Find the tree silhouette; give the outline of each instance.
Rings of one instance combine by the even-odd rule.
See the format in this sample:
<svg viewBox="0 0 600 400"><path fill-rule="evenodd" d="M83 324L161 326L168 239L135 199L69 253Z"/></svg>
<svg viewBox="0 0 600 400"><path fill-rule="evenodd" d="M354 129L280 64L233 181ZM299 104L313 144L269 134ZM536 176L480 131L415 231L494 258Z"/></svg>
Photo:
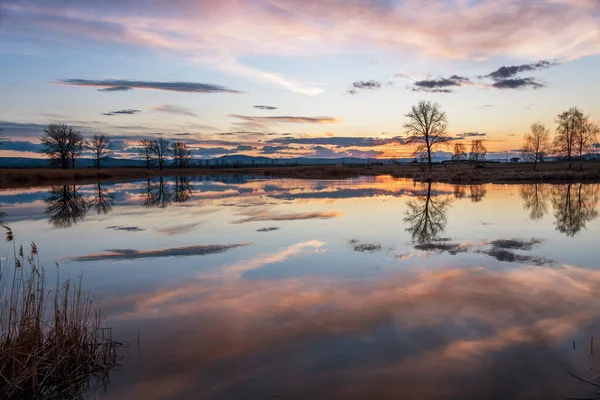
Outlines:
<svg viewBox="0 0 600 400"><path fill-rule="evenodd" d="M85 147L91 152L92 152L96 169L100 169L102 161L109 157L113 152L110 148L110 141L108 137L104 135L94 135L90 140L85 143Z"/></svg>
<svg viewBox="0 0 600 400"><path fill-rule="evenodd" d="M147 179L146 196L144 200L141 205L144 207L149 208L155 207L160 208L166 208L171 204L173 195L168 184L165 183L161 175L158 182L154 183L149 179Z"/></svg>
<svg viewBox="0 0 600 400"><path fill-rule="evenodd" d="M569 169L571 169L572 158L576 153L577 138L584 127L585 117L582 111L576 107L573 107L559 114L557 121L558 125L554 140L554 147L557 154L566 157L569 162Z"/></svg>
<svg viewBox="0 0 600 400"><path fill-rule="evenodd" d="M141 159L145 162L147 170L151 168L151 164L154 160L154 152L153 150L154 142L147 139L143 139L138 142L138 154Z"/></svg>
<svg viewBox="0 0 600 400"><path fill-rule="evenodd" d="M467 159L467 155L466 148L465 144L464 144L460 142L459 143L455 143L452 158L453 161L462 161Z"/></svg>
<svg viewBox="0 0 600 400"><path fill-rule="evenodd" d="M71 227L83 219L87 212L87 205L85 200L78 191L76 186L65 185L63 186L55 186L51 188L49 197L45 199L46 206L45 215L47 215L50 224L59 229L65 229Z"/></svg>
<svg viewBox="0 0 600 400"><path fill-rule="evenodd" d="M88 202L88 208L94 208L98 215L103 214L107 214L111 211L114 204L114 193L109 193L102 187L100 183L97 183L97 189L95 194Z"/></svg>
<svg viewBox="0 0 600 400"><path fill-rule="evenodd" d="M75 161L82 153L84 146L84 140L81 134L70 126L63 124L50 124L44 129L44 133L41 138L41 143L43 146L42 153L50 158L50 162L53 167L59 167L63 169L75 168Z"/></svg>
<svg viewBox="0 0 600 400"><path fill-rule="evenodd" d="M447 118L446 113L442 111L439 104L426 101L420 101L417 106L412 106L411 110L405 116L408 120L403 126L409 136L405 142L418 145L416 153L427 153L428 169L432 169L432 150L442 144L446 144L450 139L447 133Z"/></svg>
<svg viewBox="0 0 600 400"><path fill-rule="evenodd" d="M550 131L545 125L539 122L537 122L531 125L531 132L525 136L525 141L522 150L522 155L526 161L533 161L534 164L533 168L535 171L538 161L543 162L544 156L550 151Z"/></svg>
<svg viewBox="0 0 600 400"><path fill-rule="evenodd" d="M166 161L166 157L170 154L171 149L170 148L170 142L163 138L153 141L152 147L152 151L154 156L158 163L160 171L164 166Z"/></svg>
<svg viewBox="0 0 600 400"><path fill-rule="evenodd" d="M554 212L556 229L570 237L573 237L586 227L586 223L598 217L598 212L597 208L598 200L598 185L584 184L567 184L554 186L552 192L552 201Z"/></svg>
<svg viewBox="0 0 600 400"><path fill-rule="evenodd" d="M173 195L173 201L177 203L183 203L189 200L192 194L193 190L193 186L191 183L191 177L175 177L175 187Z"/></svg>
<svg viewBox="0 0 600 400"><path fill-rule="evenodd" d="M532 220L539 220L543 218L548 211L548 197L549 195L548 186L541 184L529 184L525 185L522 185L520 189L520 194L523 201L523 207L529 211L529 218Z"/></svg>
<svg viewBox="0 0 600 400"><path fill-rule="evenodd" d="M485 161L487 152L487 149L484 144L482 140L473 140L471 143L471 150L469 156L470 161L478 162L481 161Z"/></svg>
<svg viewBox="0 0 600 400"><path fill-rule="evenodd" d="M180 142L175 142L171 144L170 152L173 158L173 163L175 167L181 169L186 168L190 166L192 160L192 156L191 151L186 143Z"/></svg>
<svg viewBox="0 0 600 400"><path fill-rule="evenodd" d="M410 225L405 229L411 233L413 241L420 243L424 243L429 242L437 238L444 230L447 222L446 217L447 210L452 201L450 197L446 196L432 196L432 184L430 181L422 190L414 191L414 197L408 200L406 204L407 208L405 215L404 222Z"/></svg>

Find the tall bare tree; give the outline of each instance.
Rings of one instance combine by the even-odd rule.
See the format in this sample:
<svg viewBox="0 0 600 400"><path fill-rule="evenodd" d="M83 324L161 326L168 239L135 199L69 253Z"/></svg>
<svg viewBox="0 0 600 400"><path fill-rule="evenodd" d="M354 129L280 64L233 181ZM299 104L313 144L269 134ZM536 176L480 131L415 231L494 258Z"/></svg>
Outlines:
<svg viewBox="0 0 600 400"><path fill-rule="evenodd" d="M51 166L66 169L70 167L75 168L75 161L82 153L84 145L84 141L82 135L72 127L65 124L50 124L44 130L44 134L41 138L41 142L43 146L42 153L50 158Z"/></svg>
<svg viewBox="0 0 600 400"><path fill-rule="evenodd" d="M555 152L559 155L566 157L569 162L569 169L571 169L572 159L575 153L577 138L580 134L583 128L585 121L585 117L581 110L576 107L573 107L559 115L557 121L558 125L555 136L554 141Z"/></svg>
<svg viewBox="0 0 600 400"><path fill-rule="evenodd" d="M151 164L154 160L154 152L153 150L154 142L147 139L143 139L138 142L138 153L139 157L143 159L146 165L146 169L150 169Z"/></svg>
<svg viewBox="0 0 600 400"><path fill-rule="evenodd" d="M587 152L591 151L596 141L597 137L600 132L600 128L596 125L588 120L590 116L586 117L581 130L575 139L575 151L580 160L580 170L583 170L583 165L584 157Z"/></svg>
<svg viewBox="0 0 600 400"><path fill-rule="evenodd" d="M187 167L190 165L192 158L191 151L186 143L180 142L174 142L171 146L170 152L173 158L174 167L182 169Z"/></svg>
<svg viewBox="0 0 600 400"><path fill-rule="evenodd" d="M453 161L460 161L465 160L467 159L467 155L466 146L461 142L457 142L459 143L455 143L452 158Z"/></svg>
<svg viewBox="0 0 600 400"><path fill-rule="evenodd" d="M108 137L104 135L94 135L86 144L86 148L91 151L93 155L96 168L100 170L101 162L113 154L113 152L110 147L110 141Z"/></svg>
<svg viewBox="0 0 600 400"><path fill-rule="evenodd" d="M407 143L418 144L421 149L417 151L427 151L428 169L432 168L432 150L442 144L446 144L450 139L447 134L447 118L446 113L442 111L439 104L426 101L420 101L417 106L412 106L411 110L404 116L409 120L403 125L408 135Z"/></svg>
<svg viewBox="0 0 600 400"><path fill-rule="evenodd" d="M170 153L170 142L163 138L153 141L152 151L158 163L160 171L162 170L165 164L166 158Z"/></svg>
<svg viewBox="0 0 600 400"><path fill-rule="evenodd" d="M531 132L525 136L524 140L525 140L522 150L522 155L526 161L534 161L533 169L535 170L538 161L543 162L544 156L550 151L550 133L548 128L544 124L537 122L531 125Z"/></svg>
<svg viewBox="0 0 600 400"><path fill-rule="evenodd" d="M471 143L471 150L469 155L469 159L472 161L476 162L485 161L487 152L487 149L484 144L482 140L473 140Z"/></svg>

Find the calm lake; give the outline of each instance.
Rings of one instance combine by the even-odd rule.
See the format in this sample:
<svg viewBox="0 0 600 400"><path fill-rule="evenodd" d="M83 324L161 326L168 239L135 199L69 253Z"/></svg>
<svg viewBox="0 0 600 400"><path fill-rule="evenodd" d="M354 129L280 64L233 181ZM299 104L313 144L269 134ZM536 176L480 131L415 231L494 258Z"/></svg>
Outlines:
<svg viewBox="0 0 600 400"><path fill-rule="evenodd" d="M4 223L13 229L17 243L36 242L51 283L60 264L60 278L83 276L84 286L99 300L115 339L130 342L134 351L139 333L141 351L130 354L112 375L104 399L492 399L593 397L593 388L568 375L567 369L590 381L600 373L600 355L591 355L591 337L600 334L600 213L598 184L457 186L444 184L423 184L386 177L328 180L256 179L249 176L168 178L103 184L0 190ZM7 242L0 248L6 255L12 251Z"/></svg>

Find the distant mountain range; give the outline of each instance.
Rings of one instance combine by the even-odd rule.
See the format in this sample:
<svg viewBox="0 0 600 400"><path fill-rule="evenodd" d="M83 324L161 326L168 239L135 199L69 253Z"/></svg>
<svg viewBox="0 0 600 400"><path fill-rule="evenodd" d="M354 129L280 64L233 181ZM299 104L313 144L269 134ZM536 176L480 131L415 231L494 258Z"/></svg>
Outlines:
<svg viewBox="0 0 600 400"><path fill-rule="evenodd" d="M280 158L258 157L243 155L227 155L222 157L207 159L194 159L193 162L196 167L201 163L203 167L207 165L231 166L242 165L246 166L285 165L316 165L351 164L367 164L375 162L387 164L412 162L415 158L376 159L372 158L368 159L352 157L336 158L310 158L306 157L292 158ZM19 157L0 157L0 168L49 168L49 163L47 159L42 159ZM118 158L106 158L101 165L106 168L123 168L146 167L142 160ZM509 161L511 157L519 157L518 153L488 153L487 161L504 162ZM95 164L94 160L89 158L79 158L77 167L86 168L93 168ZM433 158L434 163L451 159L451 153L445 152L436 152ZM587 154L585 159L598 159L599 155L595 154ZM556 157L548 157L548 161L553 161Z"/></svg>

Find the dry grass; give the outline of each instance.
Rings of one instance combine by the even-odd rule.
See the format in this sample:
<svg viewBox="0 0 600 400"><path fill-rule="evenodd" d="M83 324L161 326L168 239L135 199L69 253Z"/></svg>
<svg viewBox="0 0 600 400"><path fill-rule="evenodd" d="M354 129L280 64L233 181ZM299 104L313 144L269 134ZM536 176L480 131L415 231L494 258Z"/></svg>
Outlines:
<svg viewBox="0 0 600 400"><path fill-rule="evenodd" d="M0 271L0 399L67 399L79 398L107 384L109 371L117 365L120 344L112 340L110 329L104 327L104 318L100 309L92 303L87 292L82 291L80 280L74 285L68 280L61 284L58 280L54 290L47 290L45 277L36 246L32 243L29 257L24 257L22 246L17 250L11 229L6 226L7 240L13 243L14 257Z"/></svg>
<svg viewBox="0 0 600 400"><path fill-rule="evenodd" d="M579 164L574 161L572 170L568 170L568 164L564 162L540 163L535 172L530 164L521 163L517 164L487 163L480 166L468 164L457 165L449 164L435 164L431 172L423 165L408 164L375 166L357 165L274 166L263 166L257 167L245 166L234 168L202 168L149 170L138 168L77 169L73 170L45 169L0 169L0 188L4 188L64 184L79 184L136 179L158 176L187 176L232 174L310 179L339 179L363 176L391 175L400 178L457 183L496 183L600 181L600 161L589 161L584 163L584 172L578 172Z"/></svg>

